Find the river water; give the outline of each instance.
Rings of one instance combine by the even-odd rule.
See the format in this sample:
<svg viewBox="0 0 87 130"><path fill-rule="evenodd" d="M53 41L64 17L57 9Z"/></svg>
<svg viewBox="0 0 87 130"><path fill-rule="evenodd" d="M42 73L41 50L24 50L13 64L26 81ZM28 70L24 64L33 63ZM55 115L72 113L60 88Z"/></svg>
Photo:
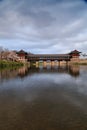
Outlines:
<svg viewBox="0 0 87 130"><path fill-rule="evenodd" d="M37 68L33 67L34 68L25 68L25 67L17 69L5 70L0 70L0 130L87 130L87 66L58 66L60 67L54 66L56 67L50 68L49 66L46 68L41 67Z"/></svg>

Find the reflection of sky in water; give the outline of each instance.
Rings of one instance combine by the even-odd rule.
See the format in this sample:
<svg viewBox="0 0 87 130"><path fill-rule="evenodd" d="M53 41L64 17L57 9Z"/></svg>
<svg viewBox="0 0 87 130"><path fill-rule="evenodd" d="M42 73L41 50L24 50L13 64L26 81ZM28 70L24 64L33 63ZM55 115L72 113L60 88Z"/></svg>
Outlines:
<svg viewBox="0 0 87 130"><path fill-rule="evenodd" d="M41 97L41 93L44 93L44 97L47 91L49 96L49 90L51 93L51 89L53 89L52 94L53 92L53 97L55 97L55 94L59 94L60 91L62 97L70 102L75 103L73 104L81 106L81 103L84 104L81 102L80 102L79 98L76 97L81 96L87 96L87 73L83 73L82 69L79 71L81 71L80 76L76 78L71 76L71 75L64 73L43 73L37 72L33 73L33 70L31 75L28 75L24 78L19 78L18 76L12 79L5 80L5 81L0 84L0 93L2 93L2 94L6 91L12 96L13 93L16 96L14 97L21 98L26 101L30 101L34 100L39 97Z"/></svg>
<svg viewBox="0 0 87 130"><path fill-rule="evenodd" d="M27 123L27 126L32 126L31 125L35 126L35 122L37 125L39 120L40 124L44 121L46 121L46 128L47 128L47 123L49 120L50 124L49 122L50 126L52 123L58 126L58 122L60 122L60 124L64 125L64 122L69 127L69 123L73 125L72 126L74 126L76 122L76 128L78 125L78 129L75 130L79 130L79 125L85 126L87 120L87 76L87 71L85 71L81 68L79 77L75 77L69 74L70 73L65 73L65 71L61 73L57 72L50 72L48 71L44 73L43 71L39 72L35 70L29 71L27 75L25 77L23 74L21 78L18 74L14 78L4 79L0 84L0 115L2 115L1 119L0 120L4 122L5 120L3 118L7 119L5 123L7 123L8 118L8 116L10 121L14 124L19 122L14 120L19 118L21 122L22 120L24 123L24 119L26 121L29 116L29 119ZM6 124L6 128L7 130L11 127L8 123L8 129ZM38 127L34 127L35 130L38 130ZM6 113L5 118L3 114L3 113ZM55 129L55 127L52 129L58 130L58 128ZM32 121L36 121L34 122L32 124ZM3 124L3 129L4 127L4 123ZM17 129L20 126L18 125ZM45 123L43 122L43 123L45 126ZM70 128L72 127L71 126L70 124ZM41 117L42 118L42 122L41 119ZM2 128L1 125L0 128ZM30 124L28 123L31 122ZM21 125L23 124L22 122ZM68 129L63 129L66 130Z"/></svg>
<svg viewBox="0 0 87 130"><path fill-rule="evenodd" d="M71 90L75 89L75 90L80 92L83 93L83 91L86 95L87 91L87 73L85 73L85 74L81 72L81 75L77 78L75 78L71 76L69 74L65 74L61 73L63 74L52 73L54 74L50 73L52 74L46 73L48 74L41 73L41 74L37 72L37 73L30 75L32 76L27 76L27 77L22 79L17 77L18 78L6 80L0 84L0 89L17 89L21 88L20 89L28 87L30 88L31 87L43 87L43 83L44 85L44 87L50 87L51 83L56 85L56 87L64 87L62 88L66 87L66 89L73 89Z"/></svg>

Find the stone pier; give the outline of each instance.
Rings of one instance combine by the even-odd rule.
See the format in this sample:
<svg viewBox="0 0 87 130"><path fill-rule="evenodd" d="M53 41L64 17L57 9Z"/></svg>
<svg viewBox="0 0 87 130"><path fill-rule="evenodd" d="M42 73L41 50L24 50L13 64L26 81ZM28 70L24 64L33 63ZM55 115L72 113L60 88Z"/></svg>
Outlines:
<svg viewBox="0 0 87 130"><path fill-rule="evenodd" d="M51 61L51 66L53 67L55 65L55 61Z"/></svg>
<svg viewBox="0 0 87 130"><path fill-rule="evenodd" d="M58 61L58 66L60 66L60 61Z"/></svg>
<svg viewBox="0 0 87 130"><path fill-rule="evenodd" d="M66 65L69 65L69 63L70 62L66 61Z"/></svg>
<svg viewBox="0 0 87 130"><path fill-rule="evenodd" d="M39 66L39 61L36 61L36 68L40 67Z"/></svg>
<svg viewBox="0 0 87 130"><path fill-rule="evenodd" d="M43 67L46 68L47 66L47 62L45 61L43 61Z"/></svg>

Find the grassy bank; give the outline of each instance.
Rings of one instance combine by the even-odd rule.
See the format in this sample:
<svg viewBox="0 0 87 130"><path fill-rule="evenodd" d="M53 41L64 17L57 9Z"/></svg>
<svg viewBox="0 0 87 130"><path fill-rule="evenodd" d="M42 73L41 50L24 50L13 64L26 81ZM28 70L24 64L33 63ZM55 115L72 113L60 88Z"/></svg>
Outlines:
<svg viewBox="0 0 87 130"><path fill-rule="evenodd" d="M0 61L0 68L6 68L19 67L23 66L24 64L20 62L8 61Z"/></svg>
<svg viewBox="0 0 87 130"><path fill-rule="evenodd" d="M87 63L83 62L84 63L80 62L82 63L79 62L75 62L71 64L76 65L87 65Z"/></svg>

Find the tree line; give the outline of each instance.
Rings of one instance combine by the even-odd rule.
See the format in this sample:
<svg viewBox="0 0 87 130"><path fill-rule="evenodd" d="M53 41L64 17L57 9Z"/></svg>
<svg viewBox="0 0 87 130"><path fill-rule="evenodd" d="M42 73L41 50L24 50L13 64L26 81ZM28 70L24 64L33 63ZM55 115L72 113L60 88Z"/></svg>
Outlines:
<svg viewBox="0 0 87 130"><path fill-rule="evenodd" d="M17 52L15 51L11 51L7 49L2 47L1 45L0 48L0 60L4 60L17 61L18 59Z"/></svg>

